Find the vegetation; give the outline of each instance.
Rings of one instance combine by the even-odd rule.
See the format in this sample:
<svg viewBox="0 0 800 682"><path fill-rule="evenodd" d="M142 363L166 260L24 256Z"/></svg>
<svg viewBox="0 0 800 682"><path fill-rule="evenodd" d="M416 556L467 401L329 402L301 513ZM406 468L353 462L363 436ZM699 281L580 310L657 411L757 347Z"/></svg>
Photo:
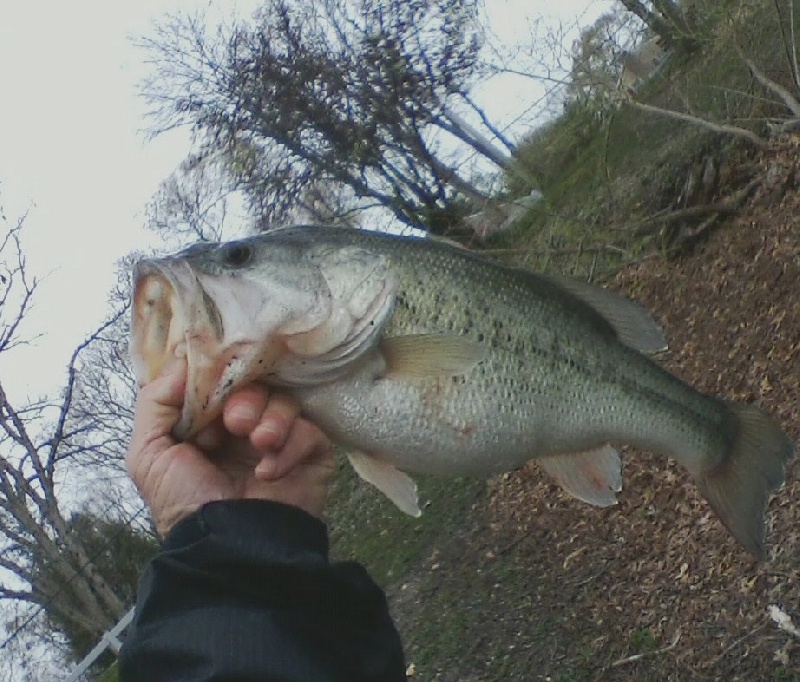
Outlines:
<svg viewBox="0 0 800 682"><path fill-rule="evenodd" d="M623 263L634 261L651 248L669 254L691 245L698 227L705 233L708 219L726 212L717 205L702 209L718 189L725 163L747 154L799 116L780 93L783 87L798 93L792 46L773 37L788 34L790 23L786 8L754 2L731 4L692 2L692 50L677 47L664 55L662 64L633 92L607 91L608 79L596 80L598 87L574 93L561 116L534 132L519 146L518 159L535 179L546 199L517 224L517 231L492 245L515 248L529 264L605 279ZM525 196L532 188L511 175L507 185L512 196ZM769 77L763 81L756 77L747 62ZM726 188L733 195L743 187L728 183ZM691 119L677 120L673 113L687 114ZM620 58L618 65L620 79L625 65ZM695 206L694 214L676 213ZM702 183L707 167L713 170ZM757 145L746 133L757 136ZM595 35L585 31L585 40Z"/></svg>
<svg viewBox="0 0 800 682"><path fill-rule="evenodd" d="M441 232L459 223L457 195L482 199L485 195L450 164L429 140L431 131L447 132L480 153L491 155L450 112L454 100L470 101L465 95L479 74L477 57L481 47L474 0L415 0L411 2L267 0L255 20L209 34L199 18L179 18L164 26L146 43L158 68L145 92L159 113L161 129L188 123L201 133L206 154L217 154L265 224L284 221L302 206L313 215L321 210L336 219L354 206L330 206L332 196L384 207L400 222Z"/></svg>
<svg viewBox="0 0 800 682"><path fill-rule="evenodd" d="M339 559L355 559L364 564L377 582L385 587L394 585L427 558L426 554L446 538L453 528L461 524L484 487L483 481L472 479L448 479L422 476L418 480L421 507L426 511L416 520L398 512L395 506L384 496L358 478L344 457L338 457L339 465L329 505L328 522L331 529L332 555ZM387 542L391 542L391 551L387 551Z"/></svg>
<svg viewBox="0 0 800 682"><path fill-rule="evenodd" d="M124 604L130 604L134 601L140 575L146 563L157 551L158 543L153 535L145 533L125 521L100 517L81 511L72 515L67 523L69 532L86 550L95 568L108 579L115 593ZM73 660L80 660L95 646L97 639L96 634L77 624L71 616L71 611L80 611L79 595L69 586L61 585L58 573L52 562L45 556L36 558L32 581L34 589L52 595L54 585L60 585L58 607L45 609L47 628L64 634ZM111 655L109 651L105 658L107 665Z"/></svg>

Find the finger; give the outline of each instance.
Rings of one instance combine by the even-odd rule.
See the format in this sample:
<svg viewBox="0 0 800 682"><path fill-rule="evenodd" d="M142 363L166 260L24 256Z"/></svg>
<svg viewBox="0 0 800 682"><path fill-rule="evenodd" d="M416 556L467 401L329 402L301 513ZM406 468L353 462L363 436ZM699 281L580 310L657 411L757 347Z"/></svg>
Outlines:
<svg viewBox="0 0 800 682"><path fill-rule="evenodd" d="M226 402L223 409L223 422L227 430L234 435L240 437L248 437L258 425L268 405L268 397L265 387L252 384L234 392Z"/></svg>
<svg viewBox="0 0 800 682"><path fill-rule="evenodd" d="M225 428L220 420L215 420L215 422L201 430L192 440L199 449L208 454L212 453L222 447L225 440L226 432Z"/></svg>
<svg viewBox="0 0 800 682"><path fill-rule="evenodd" d="M130 444L126 459L135 458L149 448L151 444L162 439L167 439L172 443L170 432L180 418L180 407L182 406L186 380L186 360L176 358L167 365L158 377L141 388L137 397L134 418L134 426Z"/></svg>
<svg viewBox="0 0 800 682"><path fill-rule="evenodd" d="M331 457L331 447L330 442L324 434L312 423L304 419L296 419L284 445L276 452L266 453L256 467L255 474L259 480L275 480L283 477L306 460L316 459L323 460Z"/></svg>
<svg viewBox="0 0 800 682"><path fill-rule="evenodd" d="M163 368L158 377L141 387L137 397L137 406L153 404L171 407L179 407L183 404L186 380L187 367L185 358L172 358Z"/></svg>
<svg viewBox="0 0 800 682"><path fill-rule="evenodd" d="M296 401L288 395L282 394L274 394L270 399L257 425L250 435L250 441L255 448L260 451L268 450L277 451L283 447L299 414L299 407Z"/></svg>

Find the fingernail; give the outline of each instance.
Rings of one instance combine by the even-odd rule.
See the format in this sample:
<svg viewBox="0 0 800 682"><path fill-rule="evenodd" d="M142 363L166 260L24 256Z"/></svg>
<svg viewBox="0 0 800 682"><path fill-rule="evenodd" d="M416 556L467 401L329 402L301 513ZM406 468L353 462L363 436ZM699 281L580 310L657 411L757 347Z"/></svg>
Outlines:
<svg viewBox="0 0 800 682"><path fill-rule="evenodd" d="M266 419L259 424L254 430L251 438L254 444L261 449L268 449L277 447L283 442L284 438L283 430L279 424L272 420Z"/></svg>
<svg viewBox="0 0 800 682"><path fill-rule="evenodd" d="M235 405L230 408L229 416L238 421L243 421L250 422L258 420L260 416L260 412L252 405L244 403Z"/></svg>

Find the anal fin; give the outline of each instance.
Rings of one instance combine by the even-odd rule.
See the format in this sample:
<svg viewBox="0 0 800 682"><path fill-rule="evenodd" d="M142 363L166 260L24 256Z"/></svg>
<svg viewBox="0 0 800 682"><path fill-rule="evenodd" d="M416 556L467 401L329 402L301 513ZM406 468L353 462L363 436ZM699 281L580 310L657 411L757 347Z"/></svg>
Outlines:
<svg viewBox="0 0 800 682"><path fill-rule="evenodd" d="M374 486L383 493L402 511L414 517L422 516L418 503L417 486L413 479L390 464L370 454L356 451L348 453L348 458L355 471L361 478Z"/></svg>
<svg viewBox="0 0 800 682"><path fill-rule="evenodd" d="M616 504L616 493L622 489L621 462L618 452L607 444L598 448L568 455L559 455L536 459L537 463L565 490L573 496L587 503L602 507Z"/></svg>

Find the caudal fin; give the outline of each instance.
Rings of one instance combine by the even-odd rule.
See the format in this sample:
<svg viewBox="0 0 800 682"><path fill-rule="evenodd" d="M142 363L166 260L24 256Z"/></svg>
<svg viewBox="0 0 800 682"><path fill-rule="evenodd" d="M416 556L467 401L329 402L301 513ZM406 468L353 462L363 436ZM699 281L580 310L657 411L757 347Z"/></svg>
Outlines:
<svg viewBox="0 0 800 682"><path fill-rule="evenodd" d="M742 404L730 404L731 411L738 417L739 431L738 437L725 460L713 469L702 473L697 478L697 484L701 491L727 528L743 547L759 559L764 559L765 515L770 493L783 483L785 464L793 455L793 443L774 419L755 406Z"/></svg>

